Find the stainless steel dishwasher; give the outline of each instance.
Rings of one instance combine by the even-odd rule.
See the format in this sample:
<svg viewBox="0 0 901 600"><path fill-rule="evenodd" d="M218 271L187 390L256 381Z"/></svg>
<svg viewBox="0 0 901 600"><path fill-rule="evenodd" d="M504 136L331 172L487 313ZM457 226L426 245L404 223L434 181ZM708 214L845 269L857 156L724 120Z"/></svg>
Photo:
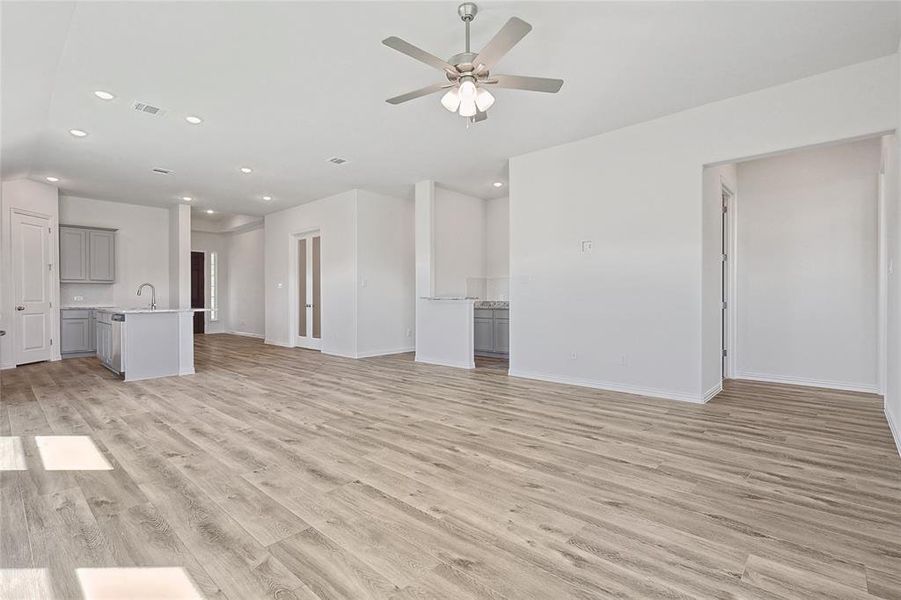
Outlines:
<svg viewBox="0 0 901 600"><path fill-rule="evenodd" d="M108 368L118 374L124 375L125 366L123 358L123 337L125 334L126 314L115 313L111 315L111 333L109 357L109 363Z"/></svg>

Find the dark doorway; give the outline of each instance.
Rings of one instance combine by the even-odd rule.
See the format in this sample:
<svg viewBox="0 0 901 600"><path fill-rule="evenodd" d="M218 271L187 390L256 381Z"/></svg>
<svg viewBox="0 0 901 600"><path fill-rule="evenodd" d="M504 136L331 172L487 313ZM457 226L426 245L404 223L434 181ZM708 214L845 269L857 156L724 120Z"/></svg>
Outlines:
<svg viewBox="0 0 901 600"><path fill-rule="evenodd" d="M205 308L205 256L203 252L191 252L191 308ZM196 334L205 332L205 312L194 312L193 331Z"/></svg>

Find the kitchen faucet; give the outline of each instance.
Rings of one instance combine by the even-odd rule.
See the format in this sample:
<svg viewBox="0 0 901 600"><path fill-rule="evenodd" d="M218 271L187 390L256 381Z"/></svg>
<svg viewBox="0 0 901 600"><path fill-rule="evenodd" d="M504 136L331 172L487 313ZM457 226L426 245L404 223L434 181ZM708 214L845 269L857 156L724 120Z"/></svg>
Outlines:
<svg viewBox="0 0 901 600"><path fill-rule="evenodd" d="M151 302L150 306L151 310L156 310L156 301L155 288L152 284L144 282L138 287L137 294L140 297L142 293L142 289L146 286L150 287L151 291Z"/></svg>

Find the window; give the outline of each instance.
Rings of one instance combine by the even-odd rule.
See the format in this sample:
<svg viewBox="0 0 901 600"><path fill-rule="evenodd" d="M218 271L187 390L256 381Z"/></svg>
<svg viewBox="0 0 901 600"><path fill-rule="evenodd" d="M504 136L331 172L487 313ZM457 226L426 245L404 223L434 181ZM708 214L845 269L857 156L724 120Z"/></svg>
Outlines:
<svg viewBox="0 0 901 600"><path fill-rule="evenodd" d="M209 318L211 322L218 321L218 296L217 292L218 282L218 274L217 269L218 265L217 254L216 252L210 252L210 308Z"/></svg>

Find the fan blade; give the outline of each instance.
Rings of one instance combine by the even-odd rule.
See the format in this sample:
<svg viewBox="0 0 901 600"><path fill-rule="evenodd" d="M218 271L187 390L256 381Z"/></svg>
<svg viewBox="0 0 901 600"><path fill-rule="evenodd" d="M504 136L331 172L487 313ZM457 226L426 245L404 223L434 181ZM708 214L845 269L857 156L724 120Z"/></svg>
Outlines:
<svg viewBox="0 0 901 600"><path fill-rule="evenodd" d="M532 29L531 25L516 17L512 17L505 24L472 61L479 71L483 71L492 67Z"/></svg>
<svg viewBox="0 0 901 600"><path fill-rule="evenodd" d="M481 122L486 120L488 116L487 112L478 111L478 109L476 114L472 119L473 123L476 123Z"/></svg>
<svg viewBox="0 0 901 600"><path fill-rule="evenodd" d="M563 85L564 81L560 79L507 75L492 75L489 79L479 83L491 85L501 88L514 89L551 93L555 93L559 91Z"/></svg>
<svg viewBox="0 0 901 600"><path fill-rule="evenodd" d="M448 83L446 84L435 84L413 91L388 99L385 101L391 104L399 104L416 98L423 97L447 88L452 87L453 84Z"/></svg>
<svg viewBox="0 0 901 600"><path fill-rule="evenodd" d="M397 37L392 36L387 38L382 41L383 44L428 65L433 67L453 74L457 74L457 69L445 61Z"/></svg>

